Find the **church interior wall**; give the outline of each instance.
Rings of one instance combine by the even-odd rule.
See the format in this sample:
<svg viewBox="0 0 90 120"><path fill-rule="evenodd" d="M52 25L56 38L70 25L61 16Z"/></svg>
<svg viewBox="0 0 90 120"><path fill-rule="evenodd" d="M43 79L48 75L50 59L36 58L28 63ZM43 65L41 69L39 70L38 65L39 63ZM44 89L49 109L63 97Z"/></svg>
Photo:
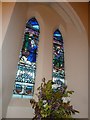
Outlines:
<svg viewBox="0 0 90 120"><path fill-rule="evenodd" d="M70 22L66 23L64 18L61 17L52 7L47 4L43 4L39 3L35 5L36 4L26 3L17 3L15 4L9 5L11 9L10 8L11 13L8 13L10 11L5 11L6 15L8 16L6 20L4 15L3 18L4 20L3 25L3 29L4 27L6 29L4 34L4 28L3 31L3 40L2 55L3 53L2 59L2 63L3 67L2 72L3 72L2 76L3 80L3 104L2 102L3 110L3 117L12 118L28 118L33 117L33 111L31 107L28 99L13 99L12 96L12 91L14 86L13 86L17 69L16 68L19 58L18 59L20 49L22 45L22 38L25 26L26 21L33 16L35 16L38 21L40 25L41 33L40 37L38 57L37 64L37 71L35 85L35 93L37 92L37 88L40 84L43 77L45 77L47 80L52 79L52 49L53 43L52 45L53 38L52 40L53 33L56 27L59 27L63 36L64 41L65 57L65 73L66 77L65 77L68 87L68 89L72 90L76 91L75 92L71 99L72 103L75 106L76 110L77 108L80 112L81 113L73 117L82 118L87 118L88 116L88 64L88 43L86 30L78 31L78 30L75 25ZM85 29L87 29L87 25L85 23ZM87 14L83 13L86 17L87 19ZM4 8L3 13L5 9L5 5L3 4ZM79 18L83 21L84 21L82 17ZM11 17L10 19L10 15L12 13ZM75 6L74 7L77 9Z"/></svg>

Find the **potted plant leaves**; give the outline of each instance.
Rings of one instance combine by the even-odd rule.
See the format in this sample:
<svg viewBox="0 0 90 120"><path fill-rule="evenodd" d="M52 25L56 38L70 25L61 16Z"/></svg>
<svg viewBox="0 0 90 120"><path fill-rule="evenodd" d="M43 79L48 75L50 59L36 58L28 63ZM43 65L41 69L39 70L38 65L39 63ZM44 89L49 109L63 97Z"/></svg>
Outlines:
<svg viewBox="0 0 90 120"><path fill-rule="evenodd" d="M51 81L53 80L50 80L46 83L45 77L42 81L44 81L40 84L42 85L37 89L38 91L37 98L38 96L38 101L36 101L33 99L30 100L31 105L35 112L35 116L34 116L33 120L39 120L46 119L48 118L52 120L64 118L72 118L72 115L76 113L79 113L79 111L75 110L71 104L70 106L70 95L75 91L69 91L67 90L67 86L65 84L59 85L56 84Z"/></svg>

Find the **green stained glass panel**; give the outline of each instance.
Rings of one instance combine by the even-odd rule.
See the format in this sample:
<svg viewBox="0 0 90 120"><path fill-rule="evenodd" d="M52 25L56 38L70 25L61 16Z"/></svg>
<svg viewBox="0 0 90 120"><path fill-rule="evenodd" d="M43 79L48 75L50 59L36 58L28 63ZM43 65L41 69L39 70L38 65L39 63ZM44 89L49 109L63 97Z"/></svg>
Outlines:
<svg viewBox="0 0 90 120"><path fill-rule="evenodd" d="M53 78L53 82L56 84L60 84L58 85L64 84L65 76L64 61L64 50L63 39L61 34L58 28L54 33L53 36L53 72L52 76Z"/></svg>

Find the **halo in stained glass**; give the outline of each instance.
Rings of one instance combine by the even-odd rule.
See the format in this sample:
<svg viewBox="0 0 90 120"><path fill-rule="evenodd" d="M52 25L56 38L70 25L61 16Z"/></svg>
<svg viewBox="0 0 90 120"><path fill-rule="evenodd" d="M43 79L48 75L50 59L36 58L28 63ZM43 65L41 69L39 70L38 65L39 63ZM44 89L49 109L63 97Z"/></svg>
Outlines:
<svg viewBox="0 0 90 120"><path fill-rule="evenodd" d="M54 83L60 85L64 83L65 76L64 61L64 54L63 39L61 33L59 30L60 29L56 29L54 33L53 34L53 75L52 73L53 81Z"/></svg>
<svg viewBox="0 0 90 120"><path fill-rule="evenodd" d="M38 52L39 36L40 32L40 28L38 23L35 17L32 18L28 21L27 21L25 30L23 40L23 45L21 50L20 53L18 65L17 69L18 68L16 76L15 85L13 92L13 96L15 97L24 98L32 98L34 91L34 87L36 74L36 70L37 66L36 65Z"/></svg>

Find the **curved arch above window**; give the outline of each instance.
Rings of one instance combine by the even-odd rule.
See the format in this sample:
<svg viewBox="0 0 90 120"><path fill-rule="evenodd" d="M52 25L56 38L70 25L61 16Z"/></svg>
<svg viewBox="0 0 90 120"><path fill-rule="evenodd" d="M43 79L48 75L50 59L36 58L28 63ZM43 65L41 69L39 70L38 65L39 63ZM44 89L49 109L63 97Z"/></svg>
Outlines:
<svg viewBox="0 0 90 120"><path fill-rule="evenodd" d="M34 91L34 87L36 74L36 70L37 66L36 66L38 51L39 37L40 31L40 27L38 23L38 22L34 16L32 19L31 17L31 19L27 21L24 33L23 41L23 45L21 50L20 53L18 65L18 69L17 71L15 83L14 87L13 94L14 97L25 98L32 98Z"/></svg>
<svg viewBox="0 0 90 120"><path fill-rule="evenodd" d="M64 61L64 51L63 38L60 31L58 30L60 29L56 29L54 33L53 34L53 75L52 73L53 82L56 84L61 85L65 82L64 79L65 81L65 76Z"/></svg>

